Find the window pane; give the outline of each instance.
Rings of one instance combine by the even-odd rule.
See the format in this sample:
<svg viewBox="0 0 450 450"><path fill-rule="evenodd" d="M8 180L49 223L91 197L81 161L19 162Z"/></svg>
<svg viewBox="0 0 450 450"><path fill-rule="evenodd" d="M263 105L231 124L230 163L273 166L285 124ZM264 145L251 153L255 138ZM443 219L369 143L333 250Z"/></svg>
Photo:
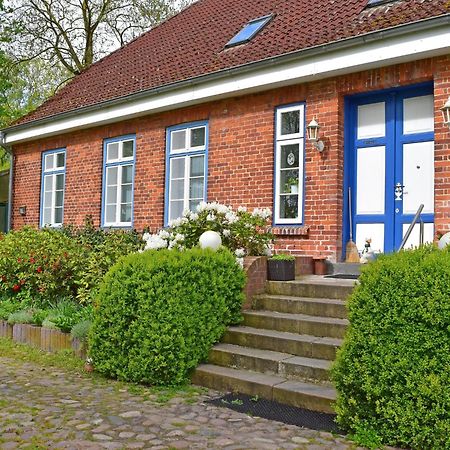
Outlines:
<svg viewBox="0 0 450 450"><path fill-rule="evenodd" d="M281 135L295 134L300 132L300 112L301 111L297 110L281 113Z"/></svg>
<svg viewBox="0 0 450 450"><path fill-rule="evenodd" d="M174 150L181 150L186 148L186 130L181 130L177 131L173 131L171 134L171 149Z"/></svg>
<svg viewBox="0 0 450 450"><path fill-rule="evenodd" d="M122 184L129 183L133 182L132 181L132 167L134 166L128 165L126 166L122 166Z"/></svg>
<svg viewBox="0 0 450 450"><path fill-rule="evenodd" d="M175 158L177 159L172 159L171 164L171 178L173 179L180 178L184 178L185 170L185 158Z"/></svg>
<svg viewBox="0 0 450 450"><path fill-rule="evenodd" d="M106 192L106 203L109 204L116 204L117 202L117 186L108 186Z"/></svg>
<svg viewBox="0 0 450 450"><path fill-rule="evenodd" d="M280 218L285 219L296 219L298 216L298 195L281 195L280 198Z"/></svg>
<svg viewBox="0 0 450 450"><path fill-rule="evenodd" d="M130 185L126 185L122 187L121 198L121 202L124 203L130 203L131 205L132 197L132 186Z"/></svg>
<svg viewBox="0 0 450 450"><path fill-rule="evenodd" d="M49 192L53 190L53 176L51 175L49 175L44 177L44 190L45 192Z"/></svg>
<svg viewBox="0 0 450 450"><path fill-rule="evenodd" d="M50 154L45 156L45 170L52 170L54 167L54 154Z"/></svg>
<svg viewBox="0 0 450 450"><path fill-rule="evenodd" d="M282 170L280 173L280 193L288 193L297 194L299 187L299 170Z"/></svg>
<svg viewBox="0 0 450 450"><path fill-rule="evenodd" d="M56 189L59 190L63 190L64 188L64 174L59 174L57 175L56 176Z"/></svg>
<svg viewBox="0 0 450 450"><path fill-rule="evenodd" d="M171 194L170 196L172 200L180 200L184 199L184 180L172 180L171 185Z"/></svg>
<svg viewBox="0 0 450 450"><path fill-rule="evenodd" d="M43 203L44 208L51 207L52 207L52 203L53 193L51 192L45 192L44 195L44 205Z"/></svg>
<svg viewBox="0 0 450 450"><path fill-rule="evenodd" d="M203 194L204 182L203 178L195 178L190 180L190 190L189 197L192 199L203 199Z"/></svg>
<svg viewBox="0 0 450 450"><path fill-rule="evenodd" d="M190 210L195 212L198 205L201 201L202 200L190 200L189 203L189 208Z"/></svg>
<svg viewBox="0 0 450 450"><path fill-rule="evenodd" d="M191 177L198 176L203 176L204 174L204 156L195 156L197 157L192 157L190 161L190 175Z"/></svg>
<svg viewBox="0 0 450 450"><path fill-rule="evenodd" d="M64 168L65 164L65 154L63 153L58 153L56 156L56 167L59 168Z"/></svg>
<svg viewBox="0 0 450 450"><path fill-rule="evenodd" d="M193 147L197 147L204 146L205 144L205 127L200 127L202 128L195 128L191 129L191 134L190 138L191 138L190 146Z"/></svg>
<svg viewBox="0 0 450 450"><path fill-rule="evenodd" d="M290 167L294 168L299 166L299 144L292 144L288 145L281 145L281 168L290 168Z"/></svg>
<svg viewBox="0 0 450 450"><path fill-rule="evenodd" d="M43 225L46 225L51 224L51 208L44 208L43 221Z"/></svg>
<svg viewBox="0 0 450 450"><path fill-rule="evenodd" d="M63 211L62 207L60 208L56 208L55 211L55 224L62 224L63 222Z"/></svg>
<svg viewBox="0 0 450 450"><path fill-rule="evenodd" d="M123 158L132 157L134 152L133 151L133 141L125 141L124 143L123 141L122 156Z"/></svg>
<svg viewBox="0 0 450 450"><path fill-rule="evenodd" d="M117 185L117 179L118 167L109 167L111 168L107 168L107 185L109 186L113 185Z"/></svg>
<svg viewBox="0 0 450 450"><path fill-rule="evenodd" d="M108 223L114 223L116 220L116 206L114 205L107 205L106 208L106 216L105 221Z"/></svg>
<svg viewBox="0 0 450 450"><path fill-rule="evenodd" d="M184 203L181 199L181 201L170 201L169 218L169 220L172 220L181 217L183 212L184 207Z"/></svg>
<svg viewBox="0 0 450 450"><path fill-rule="evenodd" d="M63 205L63 191L56 191L55 196L56 194L55 203L55 207L62 207Z"/></svg>
<svg viewBox="0 0 450 450"><path fill-rule="evenodd" d="M107 145L107 160L109 161L113 160L117 160L119 156L119 144L118 142L114 142Z"/></svg>
<svg viewBox="0 0 450 450"><path fill-rule="evenodd" d="M122 204L121 207L120 221L123 222L131 222L131 204Z"/></svg>

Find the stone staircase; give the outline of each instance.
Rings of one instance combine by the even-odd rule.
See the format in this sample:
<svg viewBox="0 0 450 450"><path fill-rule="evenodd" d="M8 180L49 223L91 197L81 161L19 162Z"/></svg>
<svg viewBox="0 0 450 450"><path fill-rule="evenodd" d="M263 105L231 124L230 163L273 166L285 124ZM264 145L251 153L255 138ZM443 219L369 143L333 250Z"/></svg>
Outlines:
<svg viewBox="0 0 450 450"><path fill-rule="evenodd" d="M329 380L329 369L335 357L337 348L341 345L347 325L345 300L353 288L355 281L309 276L290 282L267 282L266 294L255 296L252 309L244 312L244 320L241 326L230 327L221 342L211 350L208 363L198 367L193 376L192 383L223 391L232 391L260 397L303 408L324 412L333 412L331 405L335 398L335 391Z"/></svg>

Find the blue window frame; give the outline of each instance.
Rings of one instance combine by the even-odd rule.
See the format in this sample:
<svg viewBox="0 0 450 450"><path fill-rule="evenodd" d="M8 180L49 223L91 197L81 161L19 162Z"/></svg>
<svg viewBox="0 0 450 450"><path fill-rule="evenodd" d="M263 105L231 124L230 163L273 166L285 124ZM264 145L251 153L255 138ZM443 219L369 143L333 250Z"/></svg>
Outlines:
<svg viewBox="0 0 450 450"><path fill-rule="evenodd" d="M272 18L272 15L269 15L252 20L245 25L226 45L226 47L229 47L237 45L248 42L258 33L263 29Z"/></svg>
<svg viewBox="0 0 450 450"><path fill-rule="evenodd" d="M40 216L40 227L48 226L53 227L60 227L63 223L64 196L65 184L66 150L64 148L43 152L42 157L41 201Z"/></svg>
<svg viewBox="0 0 450 450"><path fill-rule="evenodd" d="M304 180L304 136L305 106L304 103L279 107L276 109L275 132L275 153L274 194L274 225L299 225L303 224Z"/></svg>
<svg viewBox="0 0 450 450"><path fill-rule="evenodd" d="M103 227L131 227L133 222L134 180L135 165L136 143L135 135L128 135L104 140L104 157L102 201L102 212L101 219Z"/></svg>
<svg viewBox="0 0 450 450"><path fill-rule="evenodd" d="M206 201L207 191L207 164L208 142L208 123L204 121L172 126L167 129L166 152L166 176L165 199L165 216L164 220L166 227L169 222L182 216L185 210L195 211L198 204L202 201Z"/></svg>

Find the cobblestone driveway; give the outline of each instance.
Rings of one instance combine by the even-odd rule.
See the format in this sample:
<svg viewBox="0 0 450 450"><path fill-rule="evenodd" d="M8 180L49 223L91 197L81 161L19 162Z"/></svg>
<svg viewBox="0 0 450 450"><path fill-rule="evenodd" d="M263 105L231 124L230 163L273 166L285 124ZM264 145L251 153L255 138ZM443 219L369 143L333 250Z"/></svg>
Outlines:
<svg viewBox="0 0 450 450"><path fill-rule="evenodd" d="M129 392L121 384L101 379L85 377L17 360L0 357L0 449L26 448L30 449L64 448L77 449L114 449L143 448L164 449L199 448L230 449L283 449L334 450L355 448L342 437L335 437L329 433L319 432L253 417L222 408L218 408L205 404L205 400L217 394L211 391L190 396L183 395L173 398L166 404L158 404L155 398Z"/></svg>

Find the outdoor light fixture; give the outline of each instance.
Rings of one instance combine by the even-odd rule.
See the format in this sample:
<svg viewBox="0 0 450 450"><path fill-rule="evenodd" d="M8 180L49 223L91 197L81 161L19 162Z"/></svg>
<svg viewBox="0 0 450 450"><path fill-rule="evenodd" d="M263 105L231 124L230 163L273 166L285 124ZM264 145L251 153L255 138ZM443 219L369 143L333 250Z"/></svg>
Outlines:
<svg viewBox="0 0 450 450"><path fill-rule="evenodd" d="M200 247L204 249L208 248L213 250L215 251L219 249L222 243L222 240L220 234L214 231L210 230L206 231L200 236L199 241Z"/></svg>
<svg viewBox="0 0 450 450"><path fill-rule="evenodd" d="M443 116L444 120L444 124L447 125L450 129L450 95L447 101L443 107L441 109Z"/></svg>
<svg viewBox="0 0 450 450"><path fill-rule="evenodd" d="M323 141L319 140L319 132L320 126L314 117L312 121L311 121L307 127L307 130L308 140L313 143L314 147L321 153L324 149L324 145Z"/></svg>
<svg viewBox="0 0 450 450"><path fill-rule="evenodd" d="M26 206L19 206L19 214L22 216L26 216Z"/></svg>

